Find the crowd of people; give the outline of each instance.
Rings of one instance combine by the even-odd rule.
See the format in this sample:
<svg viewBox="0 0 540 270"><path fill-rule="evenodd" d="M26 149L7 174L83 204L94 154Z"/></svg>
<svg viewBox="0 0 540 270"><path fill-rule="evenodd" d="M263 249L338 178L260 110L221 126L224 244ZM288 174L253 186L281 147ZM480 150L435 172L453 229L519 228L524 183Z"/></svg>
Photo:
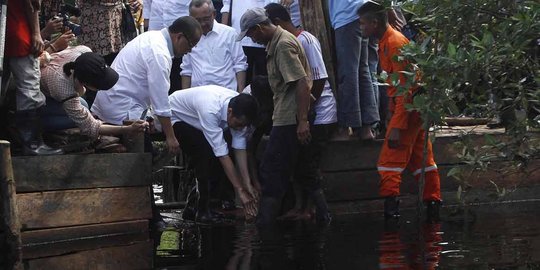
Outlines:
<svg viewBox="0 0 540 270"><path fill-rule="evenodd" d="M335 34L337 92L331 88L320 43L316 37L302 28L299 0L223 0L221 10L216 10L212 0L77 0L74 14L67 14L63 0L30 0L8 0L8 8L4 73L2 89L14 89L14 116L10 128L13 139L20 144L25 155L47 155L62 154L62 150L49 147L43 142L42 133L77 127L92 140L104 135L117 135L157 130L163 133L169 153L188 155L197 183L198 198L186 206L184 218L206 223L218 222L219 214L213 211L211 203L217 189L226 195L217 195L224 205L237 195L248 219L256 218L258 225L269 225L280 219L314 219L322 223L330 223L331 217L321 184L320 166L323 149L332 136L356 137L363 140L373 140L384 124L387 132L377 167L381 177L380 195L386 198L384 210L386 218L399 217L399 187L402 172L407 168L417 177L426 172L424 197L429 217L437 218L441 202L439 176L428 139L424 136L420 115L405 109L416 89L400 96L392 85L381 94L374 74L380 71L399 72L407 64L395 61L400 48L409 42L394 21L388 22L388 10L376 2L361 0L328 0L330 18ZM283 200L292 180L296 203L291 210L283 213ZM263 134L269 135L260 163L254 158ZM389 105L385 122L380 115L381 103ZM422 164L422 148L427 139L428 159ZM137 26L142 17L146 31L138 31ZM9 99L2 96L2 106L9 106ZM221 12L221 23L216 20L217 12Z"/></svg>

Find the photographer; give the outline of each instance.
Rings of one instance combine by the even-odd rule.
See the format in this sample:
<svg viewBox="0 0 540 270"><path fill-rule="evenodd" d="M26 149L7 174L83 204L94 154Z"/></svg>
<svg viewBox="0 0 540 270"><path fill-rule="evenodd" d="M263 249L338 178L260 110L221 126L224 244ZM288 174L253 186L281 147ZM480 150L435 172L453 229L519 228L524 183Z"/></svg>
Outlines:
<svg viewBox="0 0 540 270"><path fill-rule="evenodd" d="M101 135L117 135L132 132L144 131L148 124L143 121L138 121L129 126L116 126L104 124L92 116L85 101L81 97L87 89L95 91L102 90L108 90L118 81L118 74L108 66L100 55L91 52L90 48L83 46L75 46L55 54L49 65L42 69L41 88L47 97L46 104L43 110L43 123L45 130L52 131L76 127L81 128L81 133L94 139Z"/></svg>

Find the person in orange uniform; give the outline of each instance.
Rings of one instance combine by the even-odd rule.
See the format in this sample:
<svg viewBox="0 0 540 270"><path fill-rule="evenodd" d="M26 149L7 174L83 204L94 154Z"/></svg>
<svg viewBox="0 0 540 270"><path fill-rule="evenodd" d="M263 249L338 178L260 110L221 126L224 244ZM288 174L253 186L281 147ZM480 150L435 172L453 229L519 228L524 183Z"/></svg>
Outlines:
<svg viewBox="0 0 540 270"><path fill-rule="evenodd" d="M397 197L400 193L400 185L402 172L406 169L412 172L416 179L420 178L423 156L423 147L426 139L420 114L415 111L406 111L405 104L411 102L415 89L411 89L402 96L395 87L389 85L387 92L389 99L389 121L384 143L380 155L378 163L378 171L381 177L379 194L385 198L384 211L387 218L399 217L399 201ZM366 37L375 37L379 39L379 55L381 68L389 74L405 70L406 63L395 60L396 56L400 54L400 49L410 41L405 36L390 26L388 22L387 11L384 7L373 1L368 1L358 9L362 34ZM427 207L427 214L429 219L438 219L441 201L440 186L440 179L437 167L433 157L432 146L428 139L427 146L427 157L425 167L425 182L423 199ZM400 82L403 86L405 78L401 77Z"/></svg>

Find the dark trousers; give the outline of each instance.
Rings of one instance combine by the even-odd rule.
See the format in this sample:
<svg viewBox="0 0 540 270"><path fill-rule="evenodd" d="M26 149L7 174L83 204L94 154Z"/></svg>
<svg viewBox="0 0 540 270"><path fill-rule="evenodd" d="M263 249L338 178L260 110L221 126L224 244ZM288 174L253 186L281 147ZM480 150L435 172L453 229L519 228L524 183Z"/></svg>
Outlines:
<svg viewBox="0 0 540 270"><path fill-rule="evenodd" d="M227 187L230 186L224 174L223 169L218 159L214 154L213 150L201 131L194 127L184 122L178 122L173 125L174 131L182 150L188 157L189 166L194 169L194 173L197 180L199 192L199 209L204 210L208 210L210 198L211 185L218 188L221 193L231 193Z"/></svg>
<svg viewBox="0 0 540 270"><path fill-rule="evenodd" d="M290 125L286 126L273 126L269 138L259 170L259 176L263 197L272 197L281 200L288 188L290 178L296 165L297 158L299 147L296 131L297 127L296 125Z"/></svg>
<svg viewBox="0 0 540 270"><path fill-rule="evenodd" d="M320 169L322 153L329 139L329 137L332 132L337 126L336 124L324 124L320 125L312 125L310 128L312 138L309 144L303 145L299 145L299 150L296 169L295 172L295 180L309 195L321 188L322 175Z"/></svg>
<svg viewBox="0 0 540 270"><path fill-rule="evenodd" d="M267 75L267 69L266 52L264 48L250 47L245 47L244 45L243 49L245 54L247 58L248 68L246 72L246 85L249 85L251 82L253 77L259 75Z"/></svg>

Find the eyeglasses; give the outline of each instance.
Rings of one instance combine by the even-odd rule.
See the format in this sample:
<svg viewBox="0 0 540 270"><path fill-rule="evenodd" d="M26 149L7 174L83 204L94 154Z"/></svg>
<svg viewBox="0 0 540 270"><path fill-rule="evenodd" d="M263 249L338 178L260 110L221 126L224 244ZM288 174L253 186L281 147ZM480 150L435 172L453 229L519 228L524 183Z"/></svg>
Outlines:
<svg viewBox="0 0 540 270"><path fill-rule="evenodd" d="M188 37L185 33L182 33L186 40L187 40L189 48L191 49L195 46Z"/></svg>

